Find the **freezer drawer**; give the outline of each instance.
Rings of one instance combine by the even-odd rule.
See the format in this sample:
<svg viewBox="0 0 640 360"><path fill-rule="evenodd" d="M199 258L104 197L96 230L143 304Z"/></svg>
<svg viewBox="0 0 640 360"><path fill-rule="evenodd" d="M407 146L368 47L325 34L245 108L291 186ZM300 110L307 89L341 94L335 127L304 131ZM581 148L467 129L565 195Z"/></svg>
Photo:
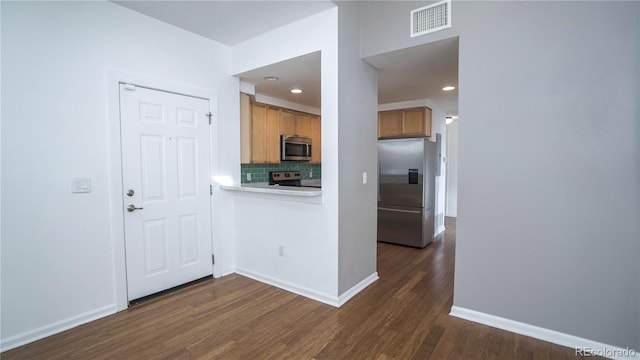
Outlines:
<svg viewBox="0 0 640 360"><path fill-rule="evenodd" d="M378 241L422 248L432 241L432 233L425 232L425 222L427 215L423 208L404 207L379 205L378 210L378 220L377 237ZM427 211L432 213L432 208Z"/></svg>

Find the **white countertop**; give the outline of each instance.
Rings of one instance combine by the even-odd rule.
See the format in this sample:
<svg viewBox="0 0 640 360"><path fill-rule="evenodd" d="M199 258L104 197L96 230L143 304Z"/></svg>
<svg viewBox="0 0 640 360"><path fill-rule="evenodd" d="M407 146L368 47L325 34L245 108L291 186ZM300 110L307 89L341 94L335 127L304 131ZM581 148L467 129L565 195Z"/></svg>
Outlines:
<svg viewBox="0 0 640 360"><path fill-rule="evenodd" d="M306 180L301 180L301 184L304 188L306 186L309 187L321 187L321 180L319 179L308 179Z"/></svg>
<svg viewBox="0 0 640 360"><path fill-rule="evenodd" d="M304 197L317 197L322 195L322 190L314 187L299 187L285 186L269 185L265 183L257 183L255 184L242 184L241 186L235 185L220 185L220 189L224 190L233 191L248 192L269 194Z"/></svg>

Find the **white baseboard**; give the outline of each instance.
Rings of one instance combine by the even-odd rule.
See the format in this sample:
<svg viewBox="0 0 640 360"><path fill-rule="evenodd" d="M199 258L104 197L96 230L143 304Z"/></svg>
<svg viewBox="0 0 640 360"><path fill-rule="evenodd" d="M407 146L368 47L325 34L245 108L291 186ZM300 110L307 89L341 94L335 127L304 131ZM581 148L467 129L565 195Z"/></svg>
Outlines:
<svg viewBox="0 0 640 360"><path fill-rule="evenodd" d="M576 349L576 355L581 354L577 351L591 352L592 354L613 359L627 360L634 359L640 359L640 351L631 349L624 349L583 338L578 337L536 326L507 319L484 313L455 306L452 306L450 314L452 316L486 325L504 330L538 339L559 345L571 348Z"/></svg>
<svg viewBox="0 0 640 360"><path fill-rule="evenodd" d="M308 288L289 283L244 269L236 269L236 273L247 277L279 288L291 292L335 307L339 307L343 305L365 288L379 278L377 272L374 273L361 281L338 297L319 292Z"/></svg>
<svg viewBox="0 0 640 360"><path fill-rule="evenodd" d="M217 270L219 269L214 269L213 273L213 277L216 278L224 277L225 276L235 273L235 270L232 268L225 268L227 269L223 269Z"/></svg>
<svg viewBox="0 0 640 360"><path fill-rule="evenodd" d="M339 296L338 301L338 306L342 306L352 298L371 284L379 279L378 273L374 271L374 273L370 275L348 290L343 293L343 294Z"/></svg>
<svg viewBox="0 0 640 360"><path fill-rule="evenodd" d="M311 289L286 282L271 277L256 273L246 269L236 268L236 273L247 277L279 288L320 302L336 307L340 307L338 297L316 291Z"/></svg>
<svg viewBox="0 0 640 360"><path fill-rule="evenodd" d="M0 340L0 351L6 351L46 337L75 327L98 319L116 313L116 304L112 304L107 306L74 316L70 318L47 325L12 336Z"/></svg>

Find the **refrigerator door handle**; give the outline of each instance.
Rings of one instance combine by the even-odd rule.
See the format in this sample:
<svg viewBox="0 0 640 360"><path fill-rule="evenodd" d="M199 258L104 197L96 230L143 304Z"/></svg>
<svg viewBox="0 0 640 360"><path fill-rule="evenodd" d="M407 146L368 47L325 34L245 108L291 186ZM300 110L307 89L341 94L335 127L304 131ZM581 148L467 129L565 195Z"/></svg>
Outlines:
<svg viewBox="0 0 640 360"><path fill-rule="evenodd" d="M388 211L395 212L407 213L416 214L421 214L422 212L418 210L407 210L395 209L380 207L378 207L378 210Z"/></svg>

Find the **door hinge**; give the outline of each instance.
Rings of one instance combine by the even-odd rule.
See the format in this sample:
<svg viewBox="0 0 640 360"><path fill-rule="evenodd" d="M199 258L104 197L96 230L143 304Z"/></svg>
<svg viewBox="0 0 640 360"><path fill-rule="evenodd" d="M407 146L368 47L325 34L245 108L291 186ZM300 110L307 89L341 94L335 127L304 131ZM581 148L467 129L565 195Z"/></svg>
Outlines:
<svg viewBox="0 0 640 360"><path fill-rule="evenodd" d="M214 194L213 193L212 185L210 185L210 195Z"/></svg>
<svg viewBox="0 0 640 360"><path fill-rule="evenodd" d="M206 116L208 117L209 125L213 124L212 123L212 114L210 111Z"/></svg>
<svg viewBox="0 0 640 360"><path fill-rule="evenodd" d="M212 254L212 264L215 264L215 256L216 255Z"/></svg>

